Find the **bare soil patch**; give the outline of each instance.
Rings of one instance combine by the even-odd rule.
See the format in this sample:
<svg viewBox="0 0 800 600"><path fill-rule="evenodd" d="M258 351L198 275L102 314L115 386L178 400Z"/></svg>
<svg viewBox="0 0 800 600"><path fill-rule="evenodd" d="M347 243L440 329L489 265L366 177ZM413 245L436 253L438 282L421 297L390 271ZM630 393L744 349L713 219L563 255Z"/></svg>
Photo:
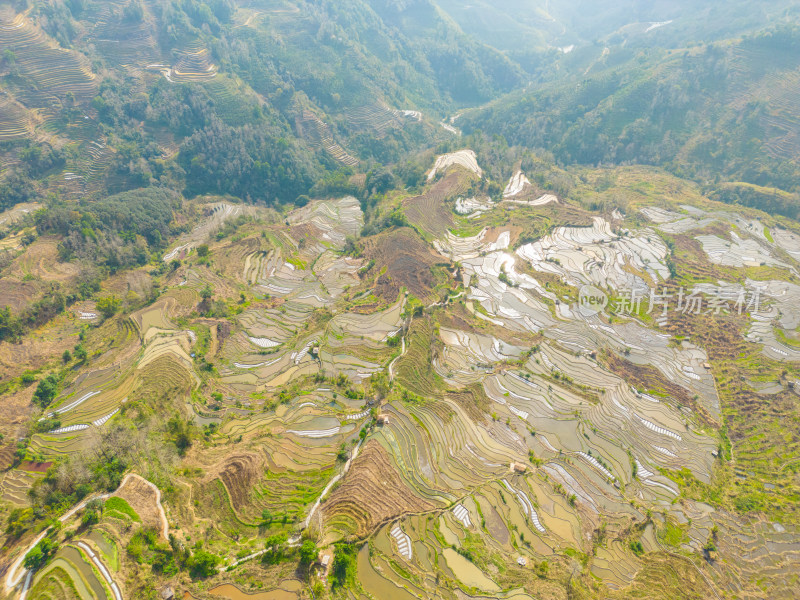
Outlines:
<svg viewBox="0 0 800 600"><path fill-rule="evenodd" d="M437 254L411 229L404 227L381 233L366 240L364 254L366 259L375 261L372 271L379 274L374 289L375 295L388 302L393 302L404 286L413 295L424 300L433 298L433 289L437 282L431 269L435 264L447 262L445 258Z"/></svg>
<svg viewBox="0 0 800 600"><path fill-rule="evenodd" d="M138 477L130 477L125 483L123 487L119 489L116 495L126 500L140 517L144 526L156 528L160 531L162 526L156 493L154 489Z"/></svg>

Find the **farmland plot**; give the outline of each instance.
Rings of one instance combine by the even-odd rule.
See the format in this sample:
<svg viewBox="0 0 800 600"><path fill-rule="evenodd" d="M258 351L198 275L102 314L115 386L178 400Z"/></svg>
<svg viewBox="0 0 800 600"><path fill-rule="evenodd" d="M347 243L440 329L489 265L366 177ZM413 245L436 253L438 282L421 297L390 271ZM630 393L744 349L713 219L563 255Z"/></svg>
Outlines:
<svg viewBox="0 0 800 600"><path fill-rule="evenodd" d="M49 107L54 100L61 103L69 92L80 102L89 101L96 93L98 83L87 58L78 52L61 48L29 20L25 14L18 14L12 20L0 23L0 46L14 52L20 73L29 84L19 91L18 98L27 108L40 108Z"/></svg>
<svg viewBox="0 0 800 600"><path fill-rule="evenodd" d="M473 173L479 177L482 177L482 169L478 164L475 152L469 149L466 149L451 153L438 156L433 167L429 172L427 176L428 181L432 181L438 172L443 172L450 167L457 165Z"/></svg>
<svg viewBox="0 0 800 600"><path fill-rule="evenodd" d="M555 582L569 578L580 563L595 586L612 596L645 589L656 571L672 572L701 588L711 581L732 591L755 590L754 575L766 571L787 582L797 558L796 532L789 524L734 517L717 496L724 447L717 431L725 416L727 390L715 377L729 373L703 339L684 336L687 315L628 314L611 306L626 288L646 292L678 279L668 266L694 236L692 259L709 268L702 241L710 237L771 259L769 272L760 263L734 282L696 278L693 290L729 302L758 290L764 305L726 328L741 344L731 362L763 352L772 364L787 364L787 375L729 377L728 384L752 387L754 399L779 397L795 375L800 288L789 276L800 238L748 213L641 207L630 219L614 209L592 218L570 200L540 197L523 173L515 173L500 203L470 197L463 191L478 175L465 154L438 161L432 182L418 197L398 199L414 227L394 227L358 241L365 218L353 197L316 200L277 219L246 222L232 238L212 236L228 219L255 212L227 202L210 203L201 222L163 257L186 260L162 280L169 289L125 320L119 343L68 378L45 415L60 418L59 428L32 436L30 450L51 459L81 451L100 429L127 417L126 402L166 395L197 425L166 507L170 526L206 543L244 578L270 567L258 563L265 537L286 533L288 548L297 548L303 532L323 547L346 540L361 546L356 560L359 591L386 598L555 598ZM3 498L19 506L41 473L13 468L2 475ZM129 486L122 491L143 524L162 525L148 491ZM577 288L591 283L610 297L610 306L592 315L579 310ZM33 584L44 591L67 585L70 567L59 558ZM221 313L198 316L199 290L212 286ZM739 446L731 476L748 486L748 449ZM713 531L723 534L717 563L700 560ZM74 314L91 313L101 322L93 301L74 306ZM41 263L33 254L19 263L30 273ZM195 262L191 250L210 241L208 254ZM758 548L770 544L786 561L766 557ZM691 499L687 486L707 494L708 502ZM721 262L716 273L733 272Z"/></svg>
<svg viewBox="0 0 800 600"><path fill-rule="evenodd" d="M646 274L650 280L656 282L666 280L670 275L665 263L668 248L654 232L645 230L633 234L625 231L614 233L609 222L595 216L592 228L559 227L551 234L539 241L522 246L516 251L519 257L529 262L534 269L561 277L575 287L585 284L596 285L602 288L649 290L646 279L635 272Z"/></svg>
<svg viewBox="0 0 800 600"><path fill-rule="evenodd" d="M205 241L228 220L253 211L251 207L246 207L239 205L234 205L227 202L218 202L207 205L204 210L209 215L190 232L181 236L178 241L178 245L164 255L163 260L168 262L174 259L181 259L188 255L192 250Z"/></svg>

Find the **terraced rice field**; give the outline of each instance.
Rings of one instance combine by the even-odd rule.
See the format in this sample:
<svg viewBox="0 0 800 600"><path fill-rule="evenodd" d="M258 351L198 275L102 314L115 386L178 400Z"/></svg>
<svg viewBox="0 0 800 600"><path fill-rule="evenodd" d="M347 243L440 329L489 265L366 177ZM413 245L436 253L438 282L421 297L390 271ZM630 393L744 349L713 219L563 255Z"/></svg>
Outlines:
<svg viewBox="0 0 800 600"><path fill-rule="evenodd" d="M18 14L13 20L0 23L0 46L13 51L16 56L16 63L21 74L31 85L19 91L17 99L30 108L48 108L55 102L61 102L70 91L79 102L87 102L97 93L97 80L86 57L77 52L60 48L23 14Z"/></svg>
<svg viewBox="0 0 800 600"><path fill-rule="evenodd" d="M324 122L312 112L309 110L302 110L296 119L297 128L302 136L312 145L322 149L339 162L347 166L355 166L359 163L358 159L352 156L335 140L330 126Z"/></svg>
<svg viewBox="0 0 800 600"><path fill-rule="evenodd" d="M29 136L32 132L32 128L33 124L30 116L24 107L6 98L0 100L0 140L7 140Z"/></svg>
<svg viewBox="0 0 800 600"><path fill-rule="evenodd" d="M352 109L346 112L346 119L351 126L358 130L368 131L379 138L385 135L390 129L402 127L404 119L407 118L401 111L393 110L382 104L373 104Z"/></svg>
<svg viewBox="0 0 800 600"><path fill-rule="evenodd" d="M468 171L455 169L449 171L443 178L436 181L423 194L404 200L404 210L409 221L433 239L438 238L454 225L453 211L447 206L446 201L451 199L455 200L467 191L473 176Z"/></svg>
<svg viewBox="0 0 800 600"><path fill-rule="evenodd" d="M711 483L718 442L703 423L719 417L720 405L705 350L688 342L673 344L668 337L633 319L611 322L595 315L585 316L537 280L537 270L573 284L593 283L605 289L637 285L645 289L670 277L665 264L667 249L652 229L616 233L608 221L595 220L593 227L557 229L534 245L510 253L511 234L484 229L474 237L442 236L435 241L440 253L458 261L474 323L467 330L438 325L435 334L416 320L403 340L404 352L396 364L396 381L424 398L437 397L436 402L392 403L383 408L390 421L373 435L391 458L400 480L387 487L407 487L431 505L424 513L441 515L436 535L432 535L428 515L397 518L370 538L368 554L362 550L358 560L367 590L401 590L425 596L435 587L423 577L434 555L445 556L434 568L456 582L491 592L497 584L480 561L465 561L451 547L469 547L480 514L479 538L520 554L524 565L567 545L582 547L588 530L602 518L641 519L641 511L625 499L631 495L649 506L671 507L682 491L667 473L687 468L698 481ZM610 590L638 589L651 575L623 543L614 542L599 548L591 562L591 570ZM773 282L762 286L777 307L763 321L753 320L751 332L766 335L760 324L780 319L785 332L797 327L793 284ZM443 395L444 386L477 386L491 402L492 421L478 421ZM682 524L691 518L686 547L699 551L710 531L712 509L691 502L673 516ZM367 517L352 510L347 519L326 507L329 535L351 535ZM660 226L691 218L691 227L680 226L682 231L704 227L721 216L667 214L655 210L647 212ZM481 330L543 335L533 352ZM758 221L726 217L765 245L771 243ZM659 552L661 544L651 532L642 538L647 551ZM529 465L528 452L542 461L541 467L517 472L513 465ZM619 358L599 360L592 348L608 347ZM355 469L345 481L357 482ZM695 403L697 415L684 405Z"/></svg>
<svg viewBox="0 0 800 600"><path fill-rule="evenodd" d="M292 236L311 241L301 247L294 237L274 240L274 249L267 251L259 251L245 256L242 277L258 293L283 299L279 307L242 312L238 320L242 332L233 335L223 350L227 366L222 371L223 381L242 390L281 387L302 376L320 371L331 374L343 374L357 382L378 371L390 352L384 342L399 331L402 306L399 301L381 311L363 315L352 313L338 315L329 321L322 330L304 330L316 311L333 305L348 287L359 284L358 271L366 261L337 255L337 251L344 247L347 236L356 235L363 223L363 216L356 198L348 197L333 201L317 201L288 215Z"/></svg>
<svg viewBox="0 0 800 600"><path fill-rule="evenodd" d="M473 150L466 149L455 152L438 156L432 169L428 173L427 177L428 181L432 181L438 172L442 172L452 166L457 165L475 174L480 178L483 173L481 167L478 165L476 156Z"/></svg>
<svg viewBox="0 0 800 600"><path fill-rule="evenodd" d="M119 491L139 517L120 523L156 527L165 540L176 522L219 554L237 578L209 583L211 595L242 600L246 592L232 585L274 566L257 564L265 537L285 532L296 549L304 531L324 548L345 540L357 546L358 593L380 598L561 598L557 583L579 575L609 597L664 596L686 585L703 593L757 598L767 588L779 598L793 597L798 533L793 523L728 513L737 500L718 496L723 476L751 485L760 437L745 442L736 422L729 435L738 435L735 466L724 472L719 454L726 451L719 431L733 386L750 390L752 401L795 401L787 382L797 380L791 362L799 360L800 286L792 279L800 236L755 213L692 209L675 203L638 207L634 216L587 213L567 200L539 195L521 171L514 174L500 203L465 193L482 173L470 151L438 158L429 185L416 197L398 200L411 224L358 240L365 218L356 197L316 200L275 220L258 211L219 200L206 203L196 225L163 255L164 261L183 260L157 300L120 321L117 342L65 385L47 413L62 422L56 430L32 436L31 451L52 458L83 450L91 437L114 424L127 405L174 401L198 426L182 472L161 513L156 492L137 479ZM590 283L616 303L624 290L637 289L643 298L681 278L668 267L690 243L696 272L715 273L686 290L728 302L724 325L702 313L710 337L687 336L688 314L581 310L578 289ZM119 598L129 584L113 570L114 550L100 538L78 538L32 581L33 590L46 596ZM41 473L28 468L3 473L2 497L17 506ZM230 316L198 316L199 291L208 283ZM252 214L234 239L213 239L226 220ZM758 291L764 303L734 316L736 302ZM769 375L733 368L760 355ZM97 309L89 302L73 307L75 320L89 319ZM289 585L253 595L267 599L296 593ZM705 554L709 537L719 535L716 560ZM195 261L191 251L208 243L208 260ZM726 335L728 358L710 343Z"/></svg>
<svg viewBox="0 0 800 600"><path fill-rule="evenodd" d="M34 202L30 203L21 203L0 213L0 227L6 227L33 213L41 207L40 203Z"/></svg>
<svg viewBox="0 0 800 600"><path fill-rule="evenodd" d="M140 79L146 66L160 60L161 53L154 35L153 23L146 17L140 20L135 20L120 18L126 3L120 0L110 0L101 2L92 2L85 15L93 25L90 34L90 40L108 60L123 67L127 74Z"/></svg>
<svg viewBox="0 0 800 600"><path fill-rule="evenodd" d="M178 245L164 255L163 260L168 262L174 259L182 259L200 244L208 240L211 234L220 228L228 220L247 213L248 209L240 205L234 205L227 202L215 202L207 205L203 210L208 216L190 232L179 238Z"/></svg>
<svg viewBox="0 0 800 600"><path fill-rule="evenodd" d="M524 192L531 184L528 179L522 171L517 171L509 181L503 192L503 198L512 198L518 196Z"/></svg>
<svg viewBox="0 0 800 600"><path fill-rule="evenodd" d="M612 231L611 224L596 216L592 228L580 228L560 227L552 234L539 241L520 247L516 255L529 262L534 269L561 277L572 285L593 284L602 288L625 289L641 289L647 285L641 275L635 275L635 271L646 273L653 282L664 281L670 276L665 263L667 248L654 232L642 231L636 236L623 236ZM626 270L625 265L630 265L631 270Z"/></svg>
<svg viewBox="0 0 800 600"><path fill-rule="evenodd" d="M217 68L211 60L211 56L208 50L204 48L198 49L190 49L180 54L179 56L168 71L164 71L164 75L168 81L177 83L198 82L206 81L214 78L217 74Z"/></svg>

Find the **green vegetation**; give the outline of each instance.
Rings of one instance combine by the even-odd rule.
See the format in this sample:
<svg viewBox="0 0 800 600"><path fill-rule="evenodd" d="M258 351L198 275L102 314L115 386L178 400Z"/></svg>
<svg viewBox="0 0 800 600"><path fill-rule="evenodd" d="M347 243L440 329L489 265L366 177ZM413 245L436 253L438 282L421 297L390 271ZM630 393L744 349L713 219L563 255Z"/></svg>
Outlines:
<svg viewBox="0 0 800 600"><path fill-rule="evenodd" d="M356 559L357 549L354 545L348 544L337 544L335 548L333 561L331 571L331 577L333 588L342 588L352 584L356 573Z"/></svg>
<svg viewBox="0 0 800 600"><path fill-rule="evenodd" d="M46 564L50 558L54 555L58 548L58 544L50 537L45 537L32 548L25 557L24 562L25 568L35 570L40 568Z"/></svg>
<svg viewBox="0 0 800 600"><path fill-rule="evenodd" d="M40 381L34 393L34 400L41 408L45 408L50 405L57 395L59 387L59 380L56 376L51 374Z"/></svg>
<svg viewBox="0 0 800 600"><path fill-rule="evenodd" d="M673 547L680 547L683 543L688 542L688 537L683 528L669 520L667 520L659 531L659 539L666 544Z"/></svg>
<svg viewBox="0 0 800 600"><path fill-rule="evenodd" d="M758 99L764 92L758 82L776 86L775 95L782 93L780 78L773 82L768 76L764 58L781 69L794 70L800 29L795 25L782 24L730 44L726 41L672 52L658 50L629 52L619 49L582 80L577 94L574 86L558 81L525 95L511 96L486 109L465 115L461 122L466 131L480 130L505 136L509 143L548 148L564 163L599 164L631 162L662 165L679 175L704 180L743 182L748 184L711 183L711 195L723 201L762 207L796 217L798 168L788 147L779 151L764 151L782 144L769 129L768 121L794 118L779 105L758 104ZM705 131L700 123L721 105L723 109L714 120L713 131ZM737 105L730 101L732 90L738 90L739 97L752 99L752 103ZM720 142L727 149L722 154L715 150Z"/></svg>
<svg viewBox="0 0 800 600"><path fill-rule="evenodd" d="M140 522L141 520L139 516L125 499L117 496L113 496L107 499L104 504L104 516L122 516L130 519L135 522Z"/></svg>
<svg viewBox="0 0 800 600"><path fill-rule="evenodd" d="M177 549L177 543L169 544L159 541L158 532L153 529L139 529L131 538L126 548L127 555L137 563L149 565L155 572L168 576L176 574L187 562L188 550L182 551ZM201 565L205 562L201 558Z"/></svg>

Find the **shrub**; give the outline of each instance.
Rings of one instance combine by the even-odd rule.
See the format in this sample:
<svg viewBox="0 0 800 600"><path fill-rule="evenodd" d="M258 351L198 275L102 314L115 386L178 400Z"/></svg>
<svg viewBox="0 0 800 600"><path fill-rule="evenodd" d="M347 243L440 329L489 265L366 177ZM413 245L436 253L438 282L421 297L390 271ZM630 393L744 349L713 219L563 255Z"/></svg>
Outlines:
<svg viewBox="0 0 800 600"><path fill-rule="evenodd" d="M51 556L57 551L58 547L57 543L51 538L46 537L29 551L24 560L24 565L26 569L35 570L45 565Z"/></svg>
<svg viewBox="0 0 800 600"><path fill-rule="evenodd" d="M59 382L58 378L54 375L51 374L40 381L35 392L34 391L33 401L42 408L45 408L51 404L57 394Z"/></svg>
<svg viewBox="0 0 800 600"><path fill-rule="evenodd" d="M116 313L120 306L121 302L115 295L111 295L99 299L96 304L97 309L102 313L105 318L110 318Z"/></svg>
<svg viewBox="0 0 800 600"><path fill-rule="evenodd" d="M189 570L190 574L193 578L206 578L215 574L217 570L217 566L221 561L220 557L201 549L195 552L188 560L186 564Z"/></svg>

